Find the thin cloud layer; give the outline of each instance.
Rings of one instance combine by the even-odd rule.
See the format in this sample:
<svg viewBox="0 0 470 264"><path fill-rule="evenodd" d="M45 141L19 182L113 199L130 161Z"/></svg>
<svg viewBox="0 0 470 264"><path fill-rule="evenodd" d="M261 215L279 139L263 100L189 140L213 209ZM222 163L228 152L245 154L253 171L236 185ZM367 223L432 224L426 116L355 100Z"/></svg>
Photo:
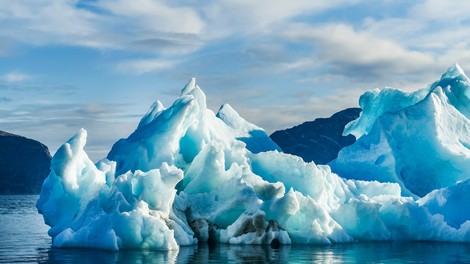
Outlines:
<svg viewBox="0 0 470 264"><path fill-rule="evenodd" d="M114 142L120 137L130 134L135 128L135 120L138 120L138 116L118 110L129 107L129 105L121 104L92 103L88 104L43 103L34 105L28 104L19 104L13 107L6 109L2 107L2 98L0 98L0 129L35 139L47 144L52 154L70 137L82 127L86 126L91 133L89 142L90 156L93 160L98 160L104 158Z"/></svg>
<svg viewBox="0 0 470 264"><path fill-rule="evenodd" d="M17 83L32 79L33 77L27 74L19 72L9 72L2 76L1 79L6 82L9 83Z"/></svg>
<svg viewBox="0 0 470 264"><path fill-rule="evenodd" d="M372 34L366 31L355 31L351 26L343 24L330 24L319 26L303 25L294 25L289 29L285 33L286 38L294 42L307 43L311 43L312 49L316 49L315 57L322 62L323 67L330 67L332 73L348 76L351 78L357 78L364 79L381 77L386 75L413 74L419 73L425 70L434 60L432 56L422 52L411 50L401 46L397 43L390 40L376 37ZM306 60L301 57L301 62Z"/></svg>
<svg viewBox="0 0 470 264"><path fill-rule="evenodd" d="M117 69L124 73L134 73L138 75L143 74L150 72L163 70L164 69L171 69L178 62L174 61L165 61L158 59L134 59L136 60L125 61L118 64Z"/></svg>

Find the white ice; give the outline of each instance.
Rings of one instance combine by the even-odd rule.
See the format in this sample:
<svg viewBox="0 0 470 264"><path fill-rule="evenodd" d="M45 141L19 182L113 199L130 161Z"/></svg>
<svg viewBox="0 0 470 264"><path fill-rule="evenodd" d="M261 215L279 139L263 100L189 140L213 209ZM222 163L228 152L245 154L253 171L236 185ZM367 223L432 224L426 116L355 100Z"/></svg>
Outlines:
<svg viewBox="0 0 470 264"><path fill-rule="evenodd" d="M459 66L455 65L449 69L440 79L428 87L413 93L405 93L399 90L386 89L376 93L377 97L371 98L367 92L361 99L365 97L369 98L367 102L361 101L362 106L364 111L359 118L349 124L349 129L356 127L353 131L355 135L361 134L357 131L367 131L352 145L341 150L337 159L330 164L334 172L346 178L365 180L377 180L381 182L395 182L400 184L404 195L422 197L433 190L448 187L459 181L465 180L470 178L470 102L470 81ZM347 127L345 132L350 132Z"/></svg>
<svg viewBox="0 0 470 264"><path fill-rule="evenodd" d="M470 192L467 181L434 192L417 201L412 197L403 197L400 183L382 183L378 181L347 180L331 172L330 167L303 162L301 158L281 152L262 129L244 120L228 105L223 105L217 114L207 109L205 96L193 78L183 89L179 98L167 110L157 101L141 120L135 132L115 144L106 158L94 165L85 153L86 131L81 130L58 150L52 161L51 173L45 181L36 207L51 228L49 232L55 247L89 247L113 250L136 248L176 250L181 246L199 243L264 244L278 243L283 244L297 243L324 244L371 240L429 240L470 242L470 227L469 214L456 214L455 208L468 211L468 196L460 197L459 192ZM441 99L442 111L451 111ZM455 132L466 127L454 126ZM452 166L463 166L463 163L455 162ZM441 120L446 127L451 121ZM463 117L455 114L454 119Z"/></svg>

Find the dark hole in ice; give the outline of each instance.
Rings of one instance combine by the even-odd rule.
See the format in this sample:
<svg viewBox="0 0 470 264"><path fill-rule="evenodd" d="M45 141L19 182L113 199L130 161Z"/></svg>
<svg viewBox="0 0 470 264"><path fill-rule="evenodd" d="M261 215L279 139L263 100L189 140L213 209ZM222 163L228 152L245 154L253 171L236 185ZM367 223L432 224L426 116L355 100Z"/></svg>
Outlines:
<svg viewBox="0 0 470 264"><path fill-rule="evenodd" d="M270 244L271 247L275 249L281 248L280 247L281 243L280 243L279 239L276 238L272 240Z"/></svg>
<svg viewBox="0 0 470 264"><path fill-rule="evenodd" d="M215 228L210 228L212 229L209 229L208 237L208 241L207 242L209 246L213 246L217 244L217 240L216 238L217 236Z"/></svg>

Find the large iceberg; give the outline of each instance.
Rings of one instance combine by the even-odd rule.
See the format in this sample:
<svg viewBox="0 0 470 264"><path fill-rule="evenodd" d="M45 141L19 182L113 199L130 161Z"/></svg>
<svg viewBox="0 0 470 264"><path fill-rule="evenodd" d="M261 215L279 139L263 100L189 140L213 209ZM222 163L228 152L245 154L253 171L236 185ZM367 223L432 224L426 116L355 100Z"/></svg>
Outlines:
<svg viewBox="0 0 470 264"><path fill-rule="evenodd" d="M395 182L400 184L403 194L422 197L433 190L448 187L459 181L463 181L470 178L470 81L458 65L454 65L437 81L428 87L411 93L406 93L396 89L375 90L365 93L360 99L360 103L363 110L360 117L346 126L345 133L353 133L358 139L354 144L343 149L339 153L337 159L330 163L332 170L342 176L350 179L375 180L382 182Z"/></svg>
<svg viewBox="0 0 470 264"><path fill-rule="evenodd" d="M470 226L469 215L457 216L453 208L467 208L468 201L457 194L470 189L468 182L436 191L419 200L402 196L401 184L345 179L332 172L329 166L306 163L299 157L282 153L262 129L241 118L231 106L223 105L217 114L207 109L205 96L193 78L183 89L179 98L167 110L157 101L142 119L134 133L116 143L106 158L94 165L84 150L87 133L82 129L58 150L52 159L51 172L44 182L37 208L51 228L49 232L54 247L90 247L114 250L133 248L176 250L181 246L199 243L262 244L288 244L293 243L324 244L372 240L429 240L470 242Z"/></svg>

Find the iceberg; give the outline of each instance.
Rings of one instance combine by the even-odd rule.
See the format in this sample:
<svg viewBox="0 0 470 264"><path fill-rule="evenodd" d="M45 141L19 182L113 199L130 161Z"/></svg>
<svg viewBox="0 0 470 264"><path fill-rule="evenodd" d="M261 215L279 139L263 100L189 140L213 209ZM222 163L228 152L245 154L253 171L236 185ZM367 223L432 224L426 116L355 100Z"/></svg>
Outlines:
<svg viewBox="0 0 470 264"><path fill-rule="evenodd" d="M448 188L444 188L437 190L435 190L417 201L422 206L427 207L430 212L434 214L440 214L444 216L447 223L451 226L457 228L464 223L470 218L470 210L466 210L466 208L462 208L462 205L468 204L470 200L470 180L465 180L467 181L457 183Z"/></svg>
<svg viewBox="0 0 470 264"><path fill-rule="evenodd" d="M343 149L338 153L338 158L330 163L332 170L343 177L350 179L367 180L376 180L382 182L394 182L400 185L403 194L416 197L422 197L434 190L451 186L457 182L470 179L470 81L458 65L454 65L437 81L428 87L411 93L406 93L396 89L375 90L364 94L359 101L363 110L360 117L347 125L344 132L353 134L359 138L354 144Z"/></svg>
<svg viewBox="0 0 470 264"><path fill-rule="evenodd" d="M283 153L262 129L244 120L230 105L223 105L216 114L207 108L205 95L193 79L182 89L181 94L171 106L166 108L159 102L154 103L130 136L115 143L106 158L94 165L84 150L88 133L82 129L62 146L53 157L50 174L44 182L37 206L50 228L49 232L54 247L87 247L111 250L129 249L176 250L183 246L205 243L257 244L324 244L379 240L425 240L470 242L470 222L467 214L460 217L455 214L454 207L466 208L467 200L458 196L458 192L466 191L470 186L465 184L443 188L419 200L404 196L400 183L345 179L332 172L330 166L304 162L300 157Z"/></svg>

